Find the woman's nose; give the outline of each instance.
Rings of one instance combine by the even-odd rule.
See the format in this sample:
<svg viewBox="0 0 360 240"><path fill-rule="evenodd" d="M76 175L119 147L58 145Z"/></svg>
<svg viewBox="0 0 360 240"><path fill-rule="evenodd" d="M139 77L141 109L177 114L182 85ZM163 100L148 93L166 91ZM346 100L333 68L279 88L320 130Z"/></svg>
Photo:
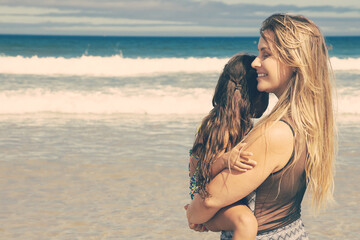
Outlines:
<svg viewBox="0 0 360 240"><path fill-rule="evenodd" d="M252 63L251 62L251 66L254 68L257 68L261 66L259 57L256 57Z"/></svg>

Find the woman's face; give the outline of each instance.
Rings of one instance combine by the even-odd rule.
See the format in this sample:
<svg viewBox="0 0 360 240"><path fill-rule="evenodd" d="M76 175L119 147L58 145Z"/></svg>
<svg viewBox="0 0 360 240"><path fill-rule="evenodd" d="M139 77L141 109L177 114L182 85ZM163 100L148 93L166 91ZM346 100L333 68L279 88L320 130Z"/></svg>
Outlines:
<svg viewBox="0 0 360 240"><path fill-rule="evenodd" d="M257 82L258 80L257 88L259 91L264 92L273 93L279 98L284 91L293 73L292 68L280 62L279 58L274 55L272 51L271 51L274 38L273 32L266 30L264 34L267 40L267 41L262 37L260 37L258 45L259 56L255 58L251 65L256 69L257 73Z"/></svg>

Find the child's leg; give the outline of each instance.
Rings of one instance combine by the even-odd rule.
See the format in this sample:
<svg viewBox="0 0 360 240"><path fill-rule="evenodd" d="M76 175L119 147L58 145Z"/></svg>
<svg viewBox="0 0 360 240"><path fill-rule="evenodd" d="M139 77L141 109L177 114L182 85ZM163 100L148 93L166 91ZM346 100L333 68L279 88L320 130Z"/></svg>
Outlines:
<svg viewBox="0 0 360 240"><path fill-rule="evenodd" d="M257 221L254 215L251 211L246 205L240 204L234 204L220 210L214 217L204 225L211 231L231 230L234 231L233 240L253 240L256 238L258 225Z"/></svg>

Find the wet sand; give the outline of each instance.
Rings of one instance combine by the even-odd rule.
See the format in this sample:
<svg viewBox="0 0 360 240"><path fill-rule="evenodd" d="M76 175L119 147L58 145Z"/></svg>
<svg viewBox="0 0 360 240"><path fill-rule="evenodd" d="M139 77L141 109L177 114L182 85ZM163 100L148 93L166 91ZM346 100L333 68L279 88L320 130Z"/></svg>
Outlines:
<svg viewBox="0 0 360 240"><path fill-rule="evenodd" d="M176 129L177 122L164 124L155 121L144 123L153 133L132 135L133 139L127 139L131 143L141 135L143 139L139 145L116 145L108 149L109 142L103 135L88 137L88 142L97 143L92 145L92 155L83 155L84 143L83 138L77 139L70 135L64 138L73 147L59 159L49 159L44 152L28 154L26 149L35 147L22 140L22 147L5 148L4 141L1 149L6 156L7 161L0 161L0 187L1 191L0 204L0 239L208 239L219 239L219 233L196 233L188 229L183 206L189 202L187 167L187 147L191 142L192 123ZM316 218L311 217L307 200L303 205L303 219L311 239L359 239L360 229L359 205L360 199L360 166L358 160L360 153L360 126L350 123L340 125L339 152L336 166L337 170L336 178L335 198L338 203ZM153 151L150 155L145 152L135 157L124 158L109 151L121 151L123 147L130 151ZM97 152L102 154L108 151L112 161L90 159ZM101 126L93 122L83 128L84 136L95 126L97 130L104 131ZM41 140L35 146L48 148L48 155L53 150ZM111 138L118 135L113 126L108 125L109 129L106 134L112 133ZM166 136L168 133L167 141L155 142L159 135ZM183 138L186 142L176 147L171 144ZM9 136L6 141L10 144L14 136ZM17 133L19 138L24 134L22 130ZM176 131L177 135L170 135L171 131ZM124 138L119 134L118 138Z"/></svg>

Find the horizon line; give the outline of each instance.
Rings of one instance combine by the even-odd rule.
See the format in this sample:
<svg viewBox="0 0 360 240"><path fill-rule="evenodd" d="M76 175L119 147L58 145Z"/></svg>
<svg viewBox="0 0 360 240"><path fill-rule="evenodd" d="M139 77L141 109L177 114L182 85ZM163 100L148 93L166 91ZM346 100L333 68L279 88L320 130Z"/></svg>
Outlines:
<svg viewBox="0 0 360 240"><path fill-rule="evenodd" d="M76 35L70 34L38 34L18 33L0 33L0 36L34 36L55 37L107 37L136 37L143 38L141 37L170 38L223 38L248 38L259 37L259 35L246 35L242 36L236 35L193 35L195 36L189 35L96 35L88 34L90 35L83 34L85 35L75 34ZM324 35L324 37L360 37L360 35Z"/></svg>

